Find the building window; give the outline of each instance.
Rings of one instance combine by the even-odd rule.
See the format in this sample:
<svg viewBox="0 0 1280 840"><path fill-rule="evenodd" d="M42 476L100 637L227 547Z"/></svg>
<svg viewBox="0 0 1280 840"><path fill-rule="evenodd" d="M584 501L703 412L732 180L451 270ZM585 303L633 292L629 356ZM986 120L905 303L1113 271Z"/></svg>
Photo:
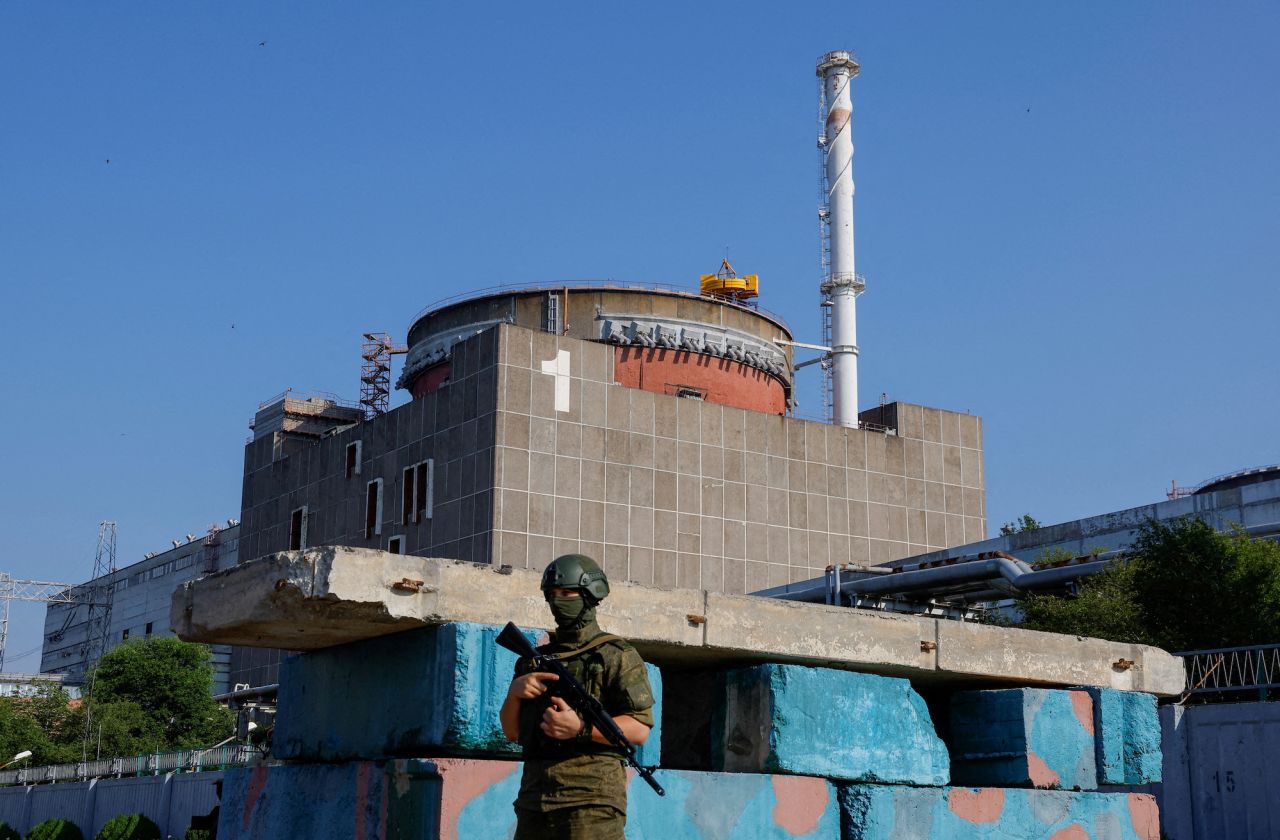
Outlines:
<svg viewBox="0 0 1280 840"><path fill-rule="evenodd" d="M357 440L347 445L345 459L345 476L349 479L361 473L362 441Z"/></svg>
<svg viewBox="0 0 1280 840"><path fill-rule="evenodd" d="M147 622L145 626L145 637L150 638L153 634L153 622Z"/></svg>
<svg viewBox="0 0 1280 840"><path fill-rule="evenodd" d="M432 519L433 511L433 496L434 490L433 475L434 459L429 459L414 466L414 522L420 522L424 519Z"/></svg>
<svg viewBox="0 0 1280 840"><path fill-rule="evenodd" d="M414 504L416 484L415 479L416 467L408 467L403 470L402 475L401 524L408 525L413 521L417 521L416 508Z"/></svg>
<svg viewBox="0 0 1280 840"><path fill-rule="evenodd" d="M365 538L370 539L381 534L382 514L382 492L383 480L379 478L367 483L366 500Z"/></svg>
<svg viewBox="0 0 1280 840"><path fill-rule="evenodd" d="M402 475L401 524L406 525L419 522L432 517L433 497L433 458L404 469Z"/></svg>
<svg viewBox="0 0 1280 840"><path fill-rule="evenodd" d="M395 554L404 554L404 538L402 534L389 538L388 543L387 552Z"/></svg>
<svg viewBox="0 0 1280 840"><path fill-rule="evenodd" d="M307 548L308 506L303 506L291 512L289 532L289 550L301 550Z"/></svg>
<svg viewBox="0 0 1280 840"><path fill-rule="evenodd" d="M129 639L130 632L127 628L122 631L121 637L122 641Z"/></svg>

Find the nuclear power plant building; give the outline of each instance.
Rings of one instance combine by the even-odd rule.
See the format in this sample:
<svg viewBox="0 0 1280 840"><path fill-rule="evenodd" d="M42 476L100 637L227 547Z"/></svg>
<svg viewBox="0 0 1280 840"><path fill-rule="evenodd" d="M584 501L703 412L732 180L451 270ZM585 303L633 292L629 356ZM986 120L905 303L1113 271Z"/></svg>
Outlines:
<svg viewBox="0 0 1280 840"><path fill-rule="evenodd" d="M246 452L240 548L242 558L316 545L339 544L521 568L540 568L560 553L580 552L600 558L611 576L651 585L742 593L815 577L831 563L876 564L986 537L981 421L975 416L894 402L862 412L857 427L806 421L787 416L793 376L791 333L780 319L733 299L657 288L594 287L515 290L476 296L431 310L412 323L401 386L414 396L407 404L368 419L326 401L281 398L261 408Z"/></svg>

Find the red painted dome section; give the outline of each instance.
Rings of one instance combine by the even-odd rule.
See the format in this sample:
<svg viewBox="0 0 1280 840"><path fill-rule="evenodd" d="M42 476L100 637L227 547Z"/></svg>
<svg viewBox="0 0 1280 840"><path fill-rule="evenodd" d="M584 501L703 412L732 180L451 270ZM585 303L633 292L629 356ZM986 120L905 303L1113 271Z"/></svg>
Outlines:
<svg viewBox="0 0 1280 840"><path fill-rule="evenodd" d="M786 413L787 399L784 384L772 375L737 361L681 350L628 346L615 348L615 381L624 386L672 396L697 396L708 402L754 411L781 415Z"/></svg>
<svg viewBox="0 0 1280 840"><path fill-rule="evenodd" d="M450 361L443 361L422 372L412 383L410 392L414 398L434 393L449 376L451 372L451 365Z"/></svg>

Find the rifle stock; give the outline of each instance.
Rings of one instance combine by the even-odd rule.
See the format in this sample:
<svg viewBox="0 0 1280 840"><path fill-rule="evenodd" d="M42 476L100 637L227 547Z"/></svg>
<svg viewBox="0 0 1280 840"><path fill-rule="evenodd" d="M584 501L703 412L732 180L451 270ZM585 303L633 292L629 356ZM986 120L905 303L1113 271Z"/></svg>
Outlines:
<svg viewBox="0 0 1280 840"><path fill-rule="evenodd" d="M599 701L588 692L558 660L541 656L535 647L514 624L509 621L499 634L496 640L499 645L523 658L531 659L536 670L554 673L558 679L548 687L548 693L553 696L560 696L589 723L595 727L615 748L623 752L626 763L635 770L658 795L665 795L665 791L653 776L654 767L647 767L639 763L635 747L628 739Z"/></svg>

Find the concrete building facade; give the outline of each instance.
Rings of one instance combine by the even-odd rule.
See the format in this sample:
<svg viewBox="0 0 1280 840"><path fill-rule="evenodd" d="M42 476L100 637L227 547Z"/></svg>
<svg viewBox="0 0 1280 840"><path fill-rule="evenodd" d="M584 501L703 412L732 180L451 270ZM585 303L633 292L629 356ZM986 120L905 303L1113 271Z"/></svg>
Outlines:
<svg viewBox="0 0 1280 840"><path fill-rule="evenodd" d="M981 420L974 416L895 402L863 413L863 428L845 428L709 402L701 396L632 388L619 364L624 347L500 322L484 326L448 346L448 372L406 405L355 425L335 419L330 429L301 436L275 429L246 446L240 551L246 559L281 550L319 545L348 545L537 570L559 553L580 551L600 558L612 577L653 585L739 593L818 576L832 562L878 563L980 539L986 534Z"/></svg>
<svg viewBox="0 0 1280 840"><path fill-rule="evenodd" d="M996 537L906 559L893 565L925 563L954 556L1000 551L1030 562L1040 560L1050 553L1066 552L1077 556L1128 549L1136 537L1139 527L1149 519L1166 523L1185 517L1199 518L1221 532L1240 525L1251 537L1280 538L1280 471L1273 469L1269 471L1248 471L1206 484L1197 492L1179 498L1040 527L1034 530Z"/></svg>

